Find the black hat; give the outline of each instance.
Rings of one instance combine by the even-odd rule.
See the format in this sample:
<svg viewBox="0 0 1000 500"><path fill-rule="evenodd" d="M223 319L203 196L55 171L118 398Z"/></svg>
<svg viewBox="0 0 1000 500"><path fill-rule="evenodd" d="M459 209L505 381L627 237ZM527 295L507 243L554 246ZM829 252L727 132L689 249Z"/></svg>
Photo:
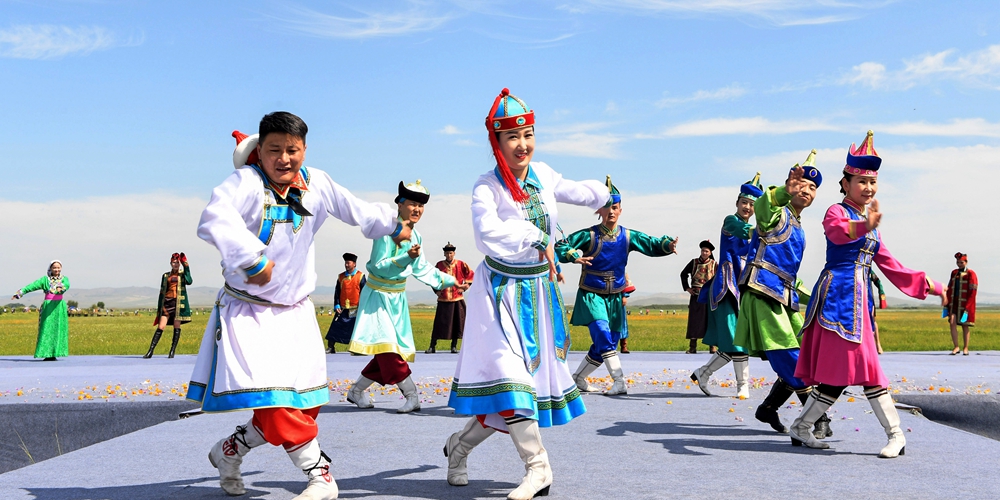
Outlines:
<svg viewBox="0 0 1000 500"><path fill-rule="evenodd" d="M398 189L398 194L395 199L395 203L400 203L404 200L411 200L421 204L425 204L429 201L430 195L428 190L421 185L421 181L418 179L416 183L404 185L402 181L399 182Z"/></svg>
<svg viewBox="0 0 1000 500"><path fill-rule="evenodd" d="M448 251L452 251L452 252L456 250L456 247L449 242L443 247L443 251L448 252Z"/></svg>
<svg viewBox="0 0 1000 500"><path fill-rule="evenodd" d="M715 250L715 246L708 240L703 240L699 245L700 248L706 248L710 250L710 251L714 251Z"/></svg>
<svg viewBox="0 0 1000 500"><path fill-rule="evenodd" d="M344 261L357 262L357 255L356 255L352 253L344 253L343 256Z"/></svg>

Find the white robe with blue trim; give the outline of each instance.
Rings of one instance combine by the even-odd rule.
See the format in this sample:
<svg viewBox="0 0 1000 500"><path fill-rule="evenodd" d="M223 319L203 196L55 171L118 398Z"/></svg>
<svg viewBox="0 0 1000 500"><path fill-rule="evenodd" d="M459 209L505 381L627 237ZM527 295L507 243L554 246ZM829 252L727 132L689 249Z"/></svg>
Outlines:
<svg viewBox="0 0 1000 500"><path fill-rule="evenodd" d="M264 224L265 204L275 204L274 193L266 190L260 176L251 167L238 168L216 189L199 222L198 235L220 251L226 285L208 323L186 397L202 403L204 412L213 412L272 407L312 408L329 402L325 350L310 297L316 283L314 237L326 219L331 216L353 226L359 226L366 237L377 238L391 234L397 226L397 209L387 204L364 202L336 183L324 171L303 166L309 189L302 195L302 204L313 216L293 217L291 211L268 224ZM274 265L270 282L262 286L248 284L245 270L257 261L263 253ZM268 225L274 228L268 234L260 234Z"/></svg>

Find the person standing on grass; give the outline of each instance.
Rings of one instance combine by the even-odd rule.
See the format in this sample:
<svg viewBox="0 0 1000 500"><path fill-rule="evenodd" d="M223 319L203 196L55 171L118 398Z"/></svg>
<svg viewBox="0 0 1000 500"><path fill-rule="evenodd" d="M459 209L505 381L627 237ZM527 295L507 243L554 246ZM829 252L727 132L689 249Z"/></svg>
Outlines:
<svg viewBox="0 0 1000 500"><path fill-rule="evenodd" d="M707 305L699 301L699 295L704 285L714 277L717 265L713 253L716 247L710 241L704 240L699 244L700 252L699 257L691 260L681 271L680 277L684 291L690 294L688 307L689 311L687 326L686 337L689 341L689 348L686 352L690 354L696 354L698 341L703 338L706 332L709 310ZM710 353L715 354L716 346L710 344Z"/></svg>
<svg viewBox="0 0 1000 500"><path fill-rule="evenodd" d="M458 414L473 416L460 431L450 435L443 450L448 460L447 483L456 486L468 485L467 457L475 447L497 431L508 433L526 468L520 484L506 496L510 500L525 500L548 494L553 478L548 453L542 442L540 428L566 424L587 411L566 364L571 341L557 276L552 239L558 225L558 204L562 202L597 210L609 201L608 187L598 181L571 181L542 162L531 162L535 147L534 112L505 88L495 99L485 121L496 167L477 178L472 195L473 230L477 248L486 256L476 271L477 278L466 296L468 303L467 329L458 359L448 404Z"/></svg>
<svg viewBox="0 0 1000 500"><path fill-rule="evenodd" d="M634 251L652 257L666 256L674 253L677 239L667 236L657 238L638 231L625 228L618 224L622 208L622 197L608 175L606 183L612 196L605 206L597 210L601 222L597 225L577 231L555 244L555 252L560 262L581 264L581 273L578 291L570 324L588 327L593 344L572 377L581 392L594 392L598 390L589 384L586 378L602 364L606 365L614 384L603 394L608 395L627 394L627 387L617 349L626 322L623 292L627 285L625 274L629 254Z"/></svg>
<svg viewBox="0 0 1000 500"><path fill-rule="evenodd" d="M204 413L254 410L252 419L210 449L209 462L220 471L220 486L229 496L246 494L240 468L244 456L253 448L269 443L283 448L294 465L305 473L308 483L298 500L321 500L338 498L338 488L330 472L330 458L320 449L316 419L321 406L329 402L326 356L314 308L309 296L315 289L315 235L329 216L361 229L366 238L381 238L388 235L400 242L410 237L410 227L397 219L397 211L388 205L362 202L320 170L304 166L307 126L297 115L280 111L265 115L260 122L258 135L249 137L236 131L237 147L233 155L235 170L215 190L199 221L198 235L220 251L225 282L208 321L186 398L201 403Z"/></svg>
<svg viewBox="0 0 1000 500"><path fill-rule="evenodd" d="M923 300L930 294L944 297L945 289L941 284L930 279L924 272L908 269L893 257L881 239L879 203L875 198L878 188L877 178L882 160L873 146L873 132L869 130L861 147L850 146L840 185L845 200L828 208L823 222L827 243L827 262L816 283L807 310L805 323L801 331L802 348L794 374L806 384L816 386L790 429L792 445L826 449L830 444L816 440L808 430L836 401L847 386L863 385L865 395L888 438L888 444L878 453L881 458L894 458L905 453L906 441L892 397L888 393L889 381L881 369L873 334L874 312L870 272L873 263L877 265L887 279L908 296Z"/></svg>
<svg viewBox="0 0 1000 500"><path fill-rule="evenodd" d="M162 276L157 308L158 313L153 323L157 328L153 335L149 349L143 358L148 359L152 357L156 346L164 330L169 323L173 326L173 336L168 358L173 358L181 335L181 325L191 322L191 313L186 287L193 283L186 255L182 252L172 254L170 260L171 270Z"/></svg>
<svg viewBox="0 0 1000 500"><path fill-rule="evenodd" d="M706 364L693 372L691 377L706 396L710 396L709 383L712 374L732 361L737 385L737 396L742 399L749 399L749 357L745 348L734 345L740 297L740 292L737 281L742 272L744 262L749 251L753 225L750 220L754 213L754 203L763 193L760 183L760 172L753 179L742 185L736 203L736 213L725 217L721 233L719 263L715 275L701 290L698 301L709 306L707 326L703 343L717 347L717 351Z"/></svg>
<svg viewBox="0 0 1000 500"><path fill-rule="evenodd" d="M954 348L951 354L955 356L959 351L958 327L961 326L963 337L963 355L969 355L968 349L970 338L970 329L975 323L975 316L976 298L978 287L978 279L975 272L967 268L968 256L958 251L955 255L957 269L952 271L949 281L949 294L946 298L947 302L947 312Z"/></svg>
<svg viewBox="0 0 1000 500"><path fill-rule="evenodd" d="M424 352L428 354L436 353L436 341L441 340L451 340L451 353L458 353L457 346L463 335L466 315L466 305L463 293L470 288L474 277L474 273L468 264L455 258L455 246L448 242L443 249L445 259L437 262L435 267L440 271L455 278L456 285L438 291L437 305L429 348Z"/></svg>
<svg viewBox="0 0 1000 500"><path fill-rule="evenodd" d="M751 355L766 359L778 377L764 401L757 408L755 414L757 420L768 424L777 432L784 433L788 432L776 411L795 393L803 404L810 390L810 386L794 376L799 353L799 342L797 336L803 323L799 308L800 295L807 295L797 274L804 254L806 241L800 220L802 212L811 205L823 177L815 165L816 150L812 150L803 164L794 166L789 173L784 186L771 186L754 202L754 213L757 226L752 235L747 259L740 278L741 296L734 344L744 349ZM829 418L824 415L817 422L815 432L818 438L830 437Z"/></svg>
<svg viewBox="0 0 1000 500"><path fill-rule="evenodd" d="M39 309L39 327L34 358L42 358L46 361L55 361L59 357L68 356L68 309L62 295L70 288L69 278L61 274L62 266L61 260L52 260L50 264L46 275L20 289L12 296L12 300L18 300L25 295L33 291L42 290L45 294L44 299Z"/></svg>
<svg viewBox="0 0 1000 500"><path fill-rule="evenodd" d="M335 315L326 335L328 346L327 353L335 353L335 343L349 344L353 333L360 294L366 283L366 276L356 268L357 256L352 253L343 253L345 272L339 273L334 295L334 307Z"/></svg>
<svg viewBox="0 0 1000 500"><path fill-rule="evenodd" d="M409 241L397 245L389 236L374 240L367 267L369 279L359 299L357 321L348 350L354 354L374 356L348 391L346 399L361 409L374 408L374 403L365 391L374 383L384 385L396 385L405 397L405 404L395 412L405 413L420 410L420 401L408 363L415 360L415 347L405 286L407 277L411 276L435 290L455 286L455 278L438 270L422 256L422 236L413 228ZM431 195L418 179L414 185L399 183L396 201L400 221L412 227L420 220Z"/></svg>

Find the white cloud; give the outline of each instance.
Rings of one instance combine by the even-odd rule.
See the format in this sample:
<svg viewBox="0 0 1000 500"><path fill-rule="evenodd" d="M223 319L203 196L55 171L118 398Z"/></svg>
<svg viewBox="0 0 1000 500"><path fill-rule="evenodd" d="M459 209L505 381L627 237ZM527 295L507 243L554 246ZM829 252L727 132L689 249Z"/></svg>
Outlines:
<svg viewBox="0 0 1000 500"><path fill-rule="evenodd" d="M448 124L443 127L439 132L446 135L459 135L464 133L456 127L452 125Z"/></svg>
<svg viewBox="0 0 1000 500"><path fill-rule="evenodd" d="M671 126L657 134L640 134L638 138L653 138L676 137L732 135L781 135L805 132L825 131L848 132L871 129L879 133L901 136L978 137L1000 137L1000 123L993 123L981 118L955 119L945 123L911 122L903 122L876 124L835 123L823 120L772 120L760 117L748 118L717 118L694 121Z"/></svg>
<svg viewBox="0 0 1000 500"><path fill-rule="evenodd" d="M658 135L664 137L708 136L745 134L750 135L762 134L769 135L777 135L804 132L837 130L837 127L821 120L796 120L774 121L761 117L754 117L750 118L720 118L700 120L684 123L670 127Z"/></svg>
<svg viewBox="0 0 1000 500"><path fill-rule="evenodd" d="M924 55L903 61L903 68L888 70L885 65L877 62L866 62L853 67L851 71L840 79L841 84L860 85L879 90L904 90L914 86L936 80L954 80L965 84L1000 89L1000 45L993 45L960 57L954 49Z"/></svg>
<svg viewBox="0 0 1000 500"><path fill-rule="evenodd" d="M710 100L731 100L743 96L747 91L737 83L732 84L732 85L709 91L705 90L699 90L687 97L667 98L662 99L655 104L659 107L665 107L678 104L692 102Z"/></svg>
<svg viewBox="0 0 1000 500"><path fill-rule="evenodd" d="M738 0L587 0L586 4L597 9L620 11L635 11L677 16L726 16L748 21L755 21L777 26L817 25L841 22L858 18L867 10L881 7L891 2L869 2L862 4L857 4L824 0L756 0L752 1Z"/></svg>
<svg viewBox="0 0 1000 500"><path fill-rule="evenodd" d="M96 26L81 26L76 28L52 25L18 25L0 31L0 57L27 59L51 59L76 54L81 55L118 46L139 44L142 40L121 40L104 28Z"/></svg>
<svg viewBox="0 0 1000 500"><path fill-rule="evenodd" d="M155 193L37 202L0 201L0 212L33 214L29 222L5 224L5 241L17 243L0 246L0 260L9 264L0 276L0 289L9 293L42 275L51 259L61 258L74 288L156 286L172 252L184 251L190 256L196 286L221 286L216 249L196 237L195 230L206 199ZM884 211L881 230L888 248L905 266L926 271L937 280L947 279L956 250L969 253L985 292L996 293L1000 277L1000 263L990 257L1000 245L1000 233L983 229L983 215L994 212L994 187L1000 183L1000 146L976 146L941 148L878 148L883 160L878 197ZM790 166L803 160L809 151L805 149L758 157L733 159L733 166L745 172L732 186L636 194L625 191L622 225L651 234L680 236L679 255L654 259L632 253L628 272L641 292L660 293L680 291L676 277L689 259L697 255L697 241L707 238L717 241L723 218L732 212L738 184L760 170L764 184L781 184ZM482 257L476 250L472 236L469 194L435 194L417 228L423 236L428 259L436 260L447 240L457 245L459 258L478 265ZM817 164L826 177L814 206L803 214L808 244L800 276L811 286L824 265L825 246L821 221L827 207L841 200L836 184L848 147L842 146L818 149ZM342 268L341 254L350 250L365 259L372 245L354 228L331 219L316 236L318 284L331 285ZM559 205L559 221L567 233L596 223L596 217L587 208ZM392 192L364 192L355 194L368 201L392 201ZM572 295L579 268L565 265L567 276L566 295ZM424 287L412 282L413 291ZM900 296L887 284L891 295Z"/></svg>
<svg viewBox="0 0 1000 500"><path fill-rule="evenodd" d="M544 129L544 137L539 139L536 147L537 151L549 154L582 157L613 159L621 156L617 146L626 139L622 135L602 131L611 124L598 122L588 122L548 127Z"/></svg>
<svg viewBox="0 0 1000 500"><path fill-rule="evenodd" d="M449 14L434 14L427 11L422 3L410 1L410 8L404 11L390 12L367 12L356 8L357 16L346 17L323 13L309 8L294 6L285 6L283 14L271 16L282 22L286 29L314 36L326 38L336 38L359 39L378 37L404 36L415 33L431 31L443 25L456 16Z"/></svg>

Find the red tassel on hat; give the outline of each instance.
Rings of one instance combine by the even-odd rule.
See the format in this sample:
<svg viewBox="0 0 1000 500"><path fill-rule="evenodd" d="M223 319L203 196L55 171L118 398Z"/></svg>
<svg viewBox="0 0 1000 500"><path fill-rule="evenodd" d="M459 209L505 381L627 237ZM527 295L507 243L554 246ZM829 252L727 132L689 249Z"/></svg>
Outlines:
<svg viewBox="0 0 1000 500"><path fill-rule="evenodd" d="M515 202L525 204L530 198L520 185L510 169L500 149L498 140L495 133L490 125L493 117L495 114L503 97L509 95L509 89L503 88L501 92L496 98L486 119L486 125L489 132L490 143L503 181Z"/></svg>

